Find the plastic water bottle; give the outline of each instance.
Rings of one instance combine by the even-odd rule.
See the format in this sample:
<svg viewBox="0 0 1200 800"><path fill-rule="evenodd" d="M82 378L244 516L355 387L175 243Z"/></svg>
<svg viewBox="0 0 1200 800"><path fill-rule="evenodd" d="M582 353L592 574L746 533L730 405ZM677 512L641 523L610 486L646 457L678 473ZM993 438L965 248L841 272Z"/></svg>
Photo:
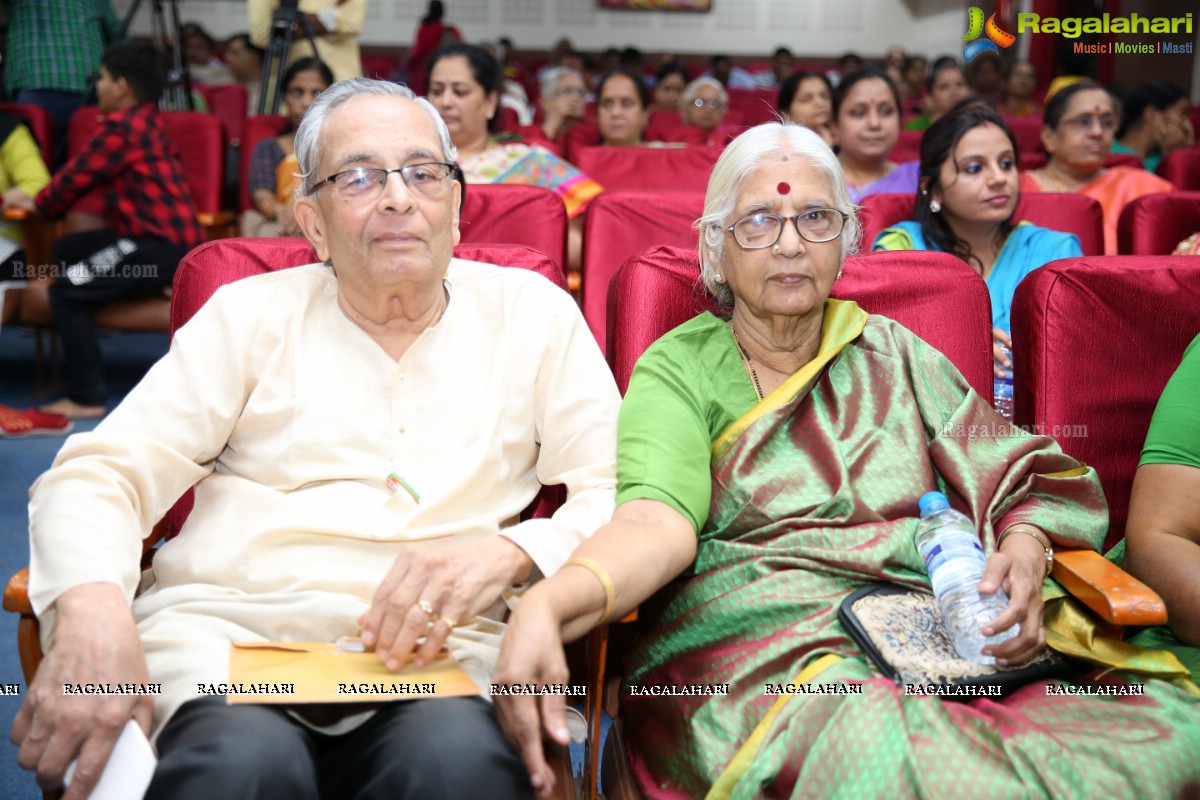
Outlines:
<svg viewBox="0 0 1200 800"><path fill-rule="evenodd" d="M1008 604L1007 594L1000 587L992 595L982 595L978 591L986 560L974 526L968 517L951 508L945 496L939 492L928 492L919 499L921 519L916 536L916 543L927 569L947 633L960 657L976 663L992 665L995 658L981 653L983 646L1001 643L1019 634L1019 625L1015 624L1007 630L990 637L983 637L982 629L1002 612Z"/></svg>
<svg viewBox="0 0 1200 800"><path fill-rule="evenodd" d="M994 409L1009 422L1013 422L1014 412L1013 387L1013 373L1010 367L1003 378L994 378ZM1000 346L1004 356L1011 362L1012 354L1009 348Z"/></svg>

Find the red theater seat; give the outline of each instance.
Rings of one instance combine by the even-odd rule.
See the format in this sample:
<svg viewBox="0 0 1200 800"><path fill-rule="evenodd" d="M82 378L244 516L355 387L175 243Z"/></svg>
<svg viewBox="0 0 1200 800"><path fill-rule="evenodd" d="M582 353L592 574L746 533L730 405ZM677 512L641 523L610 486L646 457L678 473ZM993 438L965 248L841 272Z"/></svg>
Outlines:
<svg viewBox="0 0 1200 800"><path fill-rule="evenodd" d="M917 131L901 130L897 142L889 156L890 160L896 163L919 160L920 156L920 143L924 131Z"/></svg>
<svg viewBox="0 0 1200 800"><path fill-rule="evenodd" d="M946 254L900 252L874 254L846 260L843 277L833 284L832 298L852 299L869 312L883 315L901 323L947 356L982 397L992 401L991 312L986 286L976 272L959 260ZM695 250L660 246L624 263L610 285L608 304L608 360L623 394L637 359L655 339L705 310L714 310L711 299L699 283L699 267Z"/></svg>
<svg viewBox="0 0 1200 800"><path fill-rule="evenodd" d="M54 128L53 119L49 112L39 106L30 104L0 103L0 111L18 119L26 124L38 145L45 165L53 172L54 166Z"/></svg>
<svg viewBox="0 0 1200 800"><path fill-rule="evenodd" d="M1166 156L1160 163L1156 171L1158 175L1171 182L1177 190L1186 191L1200 191L1200 147L1177 150Z"/></svg>
<svg viewBox="0 0 1200 800"><path fill-rule="evenodd" d="M204 97L210 112L220 120L227 142L234 147L239 146L243 135L247 114L248 96L245 87L239 83L216 85L195 85L195 89Z"/></svg>
<svg viewBox="0 0 1200 800"><path fill-rule="evenodd" d="M249 167L254 150L261 140L281 135L289 123L286 117L275 115L257 115L246 119L239 156L239 181L238 210L243 211L254 208L248 184Z"/></svg>
<svg viewBox="0 0 1200 800"><path fill-rule="evenodd" d="M719 155L717 150L704 147L588 147L578 152L574 164L586 174L600 183L608 191L639 190L653 189L662 190L703 191L707 188L708 177Z"/></svg>
<svg viewBox="0 0 1200 800"><path fill-rule="evenodd" d="M470 184L466 193L466 201L461 214L460 228L462 245L489 244L523 245L546 254L563 270L566 264L568 218L565 207L560 197L551 190L540 186L518 185L480 185Z"/></svg>
<svg viewBox="0 0 1200 800"><path fill-rule="evenodd" d="M1038 226L1074 234L1079 237L1082 251L1086 255L1103 255L1103 221L1101 205L1094 199L1081 194L1031 193L1022 194L1014 215L1015 220L1027 220ZM915 197L910 194L883 193L864 198L861 214L864 229L862 249L868 252L876 236L886 228L912 218Z"/></svg>
<svg viewBox="0 0 1200 800"><path fill-rule="evenodd" d="M1035 271L1017 287L1012 308L1016 423L1055 437L1066 453L1097 470L1108 502L1111 522L1106 548L1123 538L1132 482L1152 414L1167 380L1179 363L1185 348L1200 331L1200 259L1141 256L1103 256L1061 260Z"/></svg>
<svg viewBox="0 0 1200 800"><path fill-rule="evenodd" d="M600 194L590 205L586 219L581 292L584 316L602 349L606 347L607 296L610 281L621 265L629 258L652 247L667 245L695 249L698 235L691 225L703 212L704 192L642 191L617 191Z"/></svg>
<svg viewBox="0 0 1200 800"><path fill-rule="evenodd" d="M1200 230L1200 191L1151 194L1135 199L1124 208L1118 222L1118 252L1123 255L1169 255L1181 241Z"/></svg>
<svg viewBox="0 0 1200 800"><path fill-rule="evenodd" d="M726 121L730 123L746 126L752 126L776 119L776 103L778 99L778 91L773 89L728 89L729 103L729 117Z"/></svg>

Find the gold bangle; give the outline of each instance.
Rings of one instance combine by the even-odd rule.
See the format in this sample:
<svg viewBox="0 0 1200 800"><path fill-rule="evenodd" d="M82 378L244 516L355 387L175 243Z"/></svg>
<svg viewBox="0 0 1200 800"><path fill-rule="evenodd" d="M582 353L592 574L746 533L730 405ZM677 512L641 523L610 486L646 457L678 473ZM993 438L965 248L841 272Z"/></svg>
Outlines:
<svg viewBox="0 0 1200 800"><path fill-rule="evenodd" d="M606 570L599 564L592 559L581 557L573 557L564 563L564 567L575 565L586 569L593 573L602 585L605 593L605 601L602 616L599 622L603 623L608 620L616 600L615 594L615 588L611 578Z"/></svg>
<svg viewBox="0 0 1200 800"><path fill-rule="evenodd" d="M1035 539L1044 549L1046 558L1046 575L1049 575L1053 567L1053 548L1049 537L1041 532L1025 526L1021 522L1011 526L1001 533L997 540L996 549L998 551L1006 538L1012 533L1023 533Z"/></svg>

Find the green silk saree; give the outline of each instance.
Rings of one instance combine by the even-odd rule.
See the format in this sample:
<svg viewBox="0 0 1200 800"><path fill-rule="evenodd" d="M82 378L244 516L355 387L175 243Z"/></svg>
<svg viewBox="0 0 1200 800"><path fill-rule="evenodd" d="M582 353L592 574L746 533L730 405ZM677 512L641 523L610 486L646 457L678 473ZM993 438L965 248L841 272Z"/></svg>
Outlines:
<svg viewBox="0 0 1200 800"><path fill-rule="evenodd" d="M956 702L912 695L872 672L836 617L841 600L865 583L882 580L928 589L928 580L914 543L919 495L936 488L976 521L987 553L994 552L996 534L1017 521L1038 525L1061 547L1098 547L1108 526L1105 502L1095 473L1063 454L1053 439L1025 434L1005 424L942 355L893 321L868 316L853 304L828 300L820 353L814 361L717 437L711 453L711 500L693 568L642 608L644 634L628 657L622 702L631 763L642 793L652 798L965 797L1169 797L1200 786L1200 700L1161 680L1134 681L1142 696L1057 695L1059 682L1032 683L1005 697ZM767 686L808 681L825 685L862 684L858 694L768 695ZM644 689L698 684L728 685L728 695L661 696ZM689 357L668 334L645 355L678 363ZM1126 687L1126 676L1109 675L1100 684Z"/></svg>

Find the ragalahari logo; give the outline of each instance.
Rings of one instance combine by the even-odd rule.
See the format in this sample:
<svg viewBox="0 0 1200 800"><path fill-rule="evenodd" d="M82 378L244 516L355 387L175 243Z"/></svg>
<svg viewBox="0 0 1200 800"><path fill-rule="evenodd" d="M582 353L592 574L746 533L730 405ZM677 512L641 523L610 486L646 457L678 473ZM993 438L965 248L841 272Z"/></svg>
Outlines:
<svg viewBox="0 0 1200 800"><path fill-rule="evenodd" d="M963 54L964 62L969 63L984 52L990 52L999 54L999 48L1008 48L1016 41L1016 37L1000 28L996 21L996 15L992 14L987 20L985 26L983 10L977 7L970 7L968 32L961 38L969 43L964 46ZM979 38L985 31L987 38Z"/></svg>

